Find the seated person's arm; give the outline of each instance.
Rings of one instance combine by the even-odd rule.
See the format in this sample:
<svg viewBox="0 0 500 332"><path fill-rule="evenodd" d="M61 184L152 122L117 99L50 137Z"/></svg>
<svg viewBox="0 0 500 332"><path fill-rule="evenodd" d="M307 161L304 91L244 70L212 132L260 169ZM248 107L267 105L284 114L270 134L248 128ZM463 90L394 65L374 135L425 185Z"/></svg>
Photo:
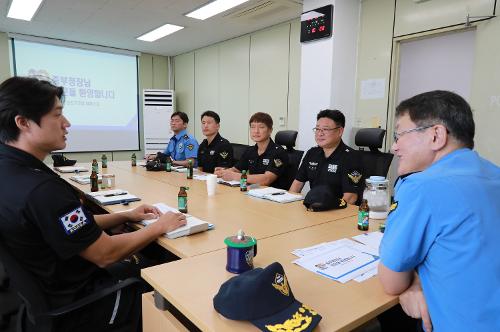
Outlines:
<svg viewBox="0 0 500 332"><path fill-rule="evenodd" d="M252 184L256 183L263 186L270 186L278 177L279 176L270 171L267 171L263 174L251 174L247 176L247 183Z"/></svg>
<svg viewBox="0 0 500 332"><path fill-rule="evenodd" d="M131 210L123 211L110 214L94 215L94 221L98 224L100 228L106 230L122 224L126 222L135 222L143 220L148 219L158 218L162 213L154 206L146 204L143 204L138 207Z"/></svg>
<svg viewBox="0 0 500 332"><path fill-rule="evenodd" d="M432 322L428 310L425 298L421 287L419 278L417 273L414 273L413 281L410 287L399 296L399 301L403 310L404 310L407 315L415 319L422 319L426 332L432 332Z"/></svg>
<svg viewBox="0 0 500 332"><path fill-rule="evenodd" d="M344 193L342 198L349 204L355 204L357 200L358 196L356 193Z"/></svg>
<svg viewBox="0 0 500 332"><path fill-rule="evenodd" d="M160 217L159 220L146 227L134 232L110 236L103 232L97 240L81 252L80 256L102 268L121 260L140 250L163 234L186 224L186 220L184 214L168 212Z"/></svg>
<svg viewBox="0 0 500 332"><path fill-rule="evenodd" d="M178 166L188 167L189 161L190 159L191 161L193 166L196 162L196 158L188 158L185 160L173 160L172 164Z"/></svg>
<svg viewBox="0 0 500 332"><path fill-rule="evenodd" d="M292 192L297 193L301 193L302 190L304 186L304 182L298 181L299 180L294 180L291 185L289 191Z"/></svg>
<svg viewBox="0 0 500 332"><path fill-rule="evenodd" d="M409 288L413 280L413 271L396 272L388 268L380 261L378 268L378 275L383 287L385 292L390 295L399 295Z"/></svg>
<svg viewBox="0 0 500 332"><path fill-rule="evenodd" d="M233 167L228 169L223 169L215 170L214 173L215 174L219 177L222 178L227 181L235 180L239 180L241 177L241 173L237 168Z"/></svg>

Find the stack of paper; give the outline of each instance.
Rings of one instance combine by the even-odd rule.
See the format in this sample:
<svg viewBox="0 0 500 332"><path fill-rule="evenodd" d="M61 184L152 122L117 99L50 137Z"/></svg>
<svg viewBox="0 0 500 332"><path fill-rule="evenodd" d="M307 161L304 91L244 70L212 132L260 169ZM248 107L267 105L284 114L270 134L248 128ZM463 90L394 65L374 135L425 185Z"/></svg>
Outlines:
<svg viewBox="0 0 500 332"><path fill-rule="evenodd" d="M70 180L74 181L80 184L90 184L90 175L75 175L70 177ZM98 181L101 181L102 179L102 175L99 174L98 177Z"/></svg>
<svg viewBox="0 0 500 332"><path fill-rule="evenodd" d="M131 202L141 200L136 196L131 194L124 190L118 189L108 190L93 192L86 192L86 196L92 199L98 203L98 204L105 205L119 204Z"/></svg>
<svg viewBox="0 0 500 332"><path fill-rule="evenodd" d="M205 231L214 227L214 225L210 224L191 215L186 214L186 225L165 234L166 238L173 239L180 237ZM155 206L163 213L169 212L174 212L178 213L179 211L163 203L157 203L153 205ZM157 221L158 219L141 220L141 224L146 226Z"/></svg>
<svg viewBox="0 0 500 332"><path fill-rule="evenodd" d="M227 185L233 187L239 187L240 185L240 181L234 180L228 181L221 179L223 178L218 178L217 181L220 184Z"/></svg>
<svg viewBox="0 0 500 332"><path fill-rule="evenodd" d="M88 170L88 169L84 167L80 166L63 166L59 167L54 167L55 170L62 173L70 173L87 172Z"/></svg>
<svg viewBox="0 0 500 332"><path fill-rule="evenodd" d="M341 239L341 240L325 243L306 248L298 249L291 252L300 257L294 263L320 275L324 276L339 282L345 283L353 279L360 281L367 279L366 272L370 274L378 267L379 258L377 251L370 247L356 242L349 239Z"/></svg>
<svg viewBox="0 0 500 332"><path fill-rule="evenodd" d="M302 195L298 194L293 194L289 193L285 190L271 187L266 187L268 188L254 189L248 191L248 195L277 202L282 203L290 203L288 202L298 201L303 199Z"/></svg>

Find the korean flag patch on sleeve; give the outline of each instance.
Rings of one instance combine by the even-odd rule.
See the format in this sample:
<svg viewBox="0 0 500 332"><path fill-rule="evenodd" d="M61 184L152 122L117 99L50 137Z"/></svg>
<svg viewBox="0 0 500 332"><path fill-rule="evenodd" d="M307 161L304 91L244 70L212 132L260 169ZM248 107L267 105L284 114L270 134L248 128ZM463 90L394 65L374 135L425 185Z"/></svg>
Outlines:
<svg viewBox="0 0 500 332"><path fill-rule="evenodd" d="M89 223L89 221L84 212L81 206L68 213L59 218L59 220L64 229L67 235L71 235L84 226Z"/></svg>

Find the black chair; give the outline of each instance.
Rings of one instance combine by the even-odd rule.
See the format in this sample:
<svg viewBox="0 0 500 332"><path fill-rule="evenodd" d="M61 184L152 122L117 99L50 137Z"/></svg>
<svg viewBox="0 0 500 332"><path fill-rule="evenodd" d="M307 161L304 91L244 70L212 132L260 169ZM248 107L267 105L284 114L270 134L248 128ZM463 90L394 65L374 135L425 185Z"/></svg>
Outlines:
<svg viewBox="0 0 500 332"><path fill-rule="evenodd" d="M231 145L233 149L233 158L234 166L240 160L244 152L249 146L244 144L232 143L231 144Z"/></svg>
<svg viewBox="0 0 500 332"><path fill-rule="evenodd" d="M363 174L365 178L374 175L387 177L388 171L393 158L393 154L382 152L378 149L382 147L385 134L385 130L380 128L363 128L358 130L355 136L355 143L359 148L358 154L361 160L363 167ZM369 148L369 151L364 150L365 146Z"/></svg>
<svg viewBox="0 0 500 332"><path fill-rule="evenodd" d="M298 133L297 131L289 130L284 130L276 133L275 138L275 144L281 145L285 147L289 158L289 164L287 169L284 175L285 179L283 182L285 189L289 189L295 177L303 155L304 151L294 149L296 140Z"/></svg>
<svg viewBox="0 0 500 332"><path fill-rule="evenodd" d="M97 291L85 297L70 304L54 310L50 310L46 298L37 282L36 278L23 268L11 254L0 237L0 259L4 265L13 288L17 293L23 302L18 312L17 327L18 332L28 331L47 332L53 331L55 319L92 303L130 285L141 282L139 278L129 278L111 286ZM120 331L123 326L111 331Z"/></svg>

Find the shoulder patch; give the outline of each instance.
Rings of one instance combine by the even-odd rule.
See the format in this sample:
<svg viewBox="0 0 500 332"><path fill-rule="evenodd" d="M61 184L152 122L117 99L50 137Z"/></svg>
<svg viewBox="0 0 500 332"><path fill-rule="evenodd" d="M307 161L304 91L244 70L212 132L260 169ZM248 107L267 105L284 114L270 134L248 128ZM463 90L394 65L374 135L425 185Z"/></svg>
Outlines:
<svg viewBox="0 0 500 332"><path fill-rule="evenodd" d="M389 209L389 214L390 214L394 211L395 211L398 205L398 202L396 201L392 203Z"/></svg>
<svg viewBox="0 0 500 332"><path fill-rule="evenodd" d="M354 184L358 184L362 176L362 174L355 170L350 173L348 173L348 176L352 183Z"/></svg>
<svg viewBox="0 0 500 332"><path fill-rule="evenodd" d="M67 235L71 235L84 226L89 223L89 221L84 212L81 206L80 206L60 217L59 220L64 229Z"/></svg>
<svg viewBox="0 0 500 332"><path fill-rule="evenodd" d="M188 150L191 150L189 151L193 150L194 146L193 144L188 144L187 146Z"/></svg>

